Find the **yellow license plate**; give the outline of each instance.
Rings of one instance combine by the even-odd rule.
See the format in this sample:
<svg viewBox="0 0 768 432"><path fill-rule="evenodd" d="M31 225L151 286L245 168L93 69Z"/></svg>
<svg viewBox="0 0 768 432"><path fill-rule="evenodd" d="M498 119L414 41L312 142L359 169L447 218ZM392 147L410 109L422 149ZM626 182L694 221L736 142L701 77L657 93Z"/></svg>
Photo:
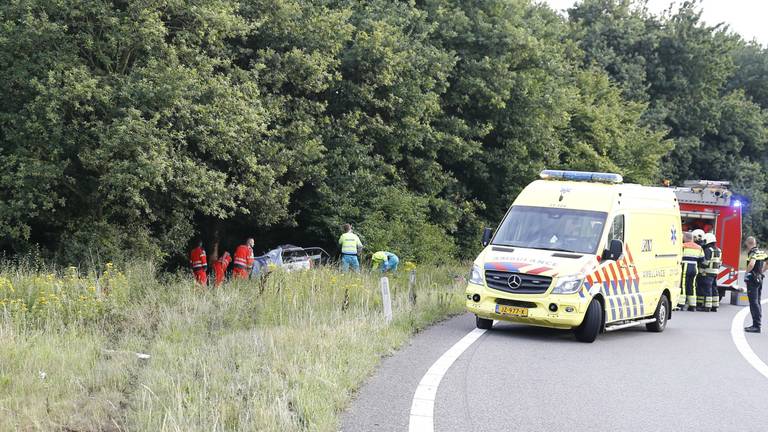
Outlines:
<svg viewBox="0 0 768 432"><path fill-rule="evenodd" d="M510 306L506 305L496 305L496 313L503 315L524 317L528 317L528 308Z"/></svg>

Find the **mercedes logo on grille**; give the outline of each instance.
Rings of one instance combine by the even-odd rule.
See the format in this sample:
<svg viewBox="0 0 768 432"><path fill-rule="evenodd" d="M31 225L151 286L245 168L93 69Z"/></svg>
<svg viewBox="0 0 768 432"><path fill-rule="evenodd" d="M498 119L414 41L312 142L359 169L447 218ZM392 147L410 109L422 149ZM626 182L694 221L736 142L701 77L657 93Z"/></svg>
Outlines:
<svg viewBox="0 0 768 432"><path fill-rule="evenodd" d="M508 286L512 289L516 289L520 287L522 283L522 278L518 275L514 274L509 277L507 282Z"/></svg>

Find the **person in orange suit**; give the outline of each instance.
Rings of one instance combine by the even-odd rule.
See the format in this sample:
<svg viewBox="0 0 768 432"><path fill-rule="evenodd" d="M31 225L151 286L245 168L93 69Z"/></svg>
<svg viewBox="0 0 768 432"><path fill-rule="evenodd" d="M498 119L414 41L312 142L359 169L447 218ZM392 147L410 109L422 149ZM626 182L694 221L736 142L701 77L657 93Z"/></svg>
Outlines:
<svg viewBox="0 0 768 432"><path fill-rule="evenodd" d="M220 286L225 279L226 271L232 259L229 253L225 251L221 257L214 262L215 284L216 287Z"/></svg>
<svg viewBox="0 0 768 432"><path fill-rule="evenodd" d="M254 264L255 260L253 249L254 242L254 238L248 238L245 243L237 247L234 254L232 277L240 279L248 279L249 276Z"/></svg>
<svg viewBox="0 0 768 432"><path fill-rule="evenodd" d="M196 281L202 285L207 285L207 258L206 253L203 247L203 242L199 240L196 242L197 246L190 253L190 264Z"/></svg>

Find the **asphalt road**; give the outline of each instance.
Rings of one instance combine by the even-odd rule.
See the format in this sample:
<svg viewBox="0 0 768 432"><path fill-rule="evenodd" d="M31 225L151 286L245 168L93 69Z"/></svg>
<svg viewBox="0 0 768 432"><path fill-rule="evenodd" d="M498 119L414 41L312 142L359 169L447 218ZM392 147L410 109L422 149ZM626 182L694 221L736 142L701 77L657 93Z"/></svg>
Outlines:
<svg viewBox="0 0 768 432"><path fill-rule="evenodd" d="M768 431L768 380L751 366L735 348L730 332L732 318L741 308L723 303L718 313L675 312L665 331L659 334L647 332L644 326L602 334L594 344L578 343L569 332L503 323L498 323L465 351L450 368L438 387L434 410L435 431L697 431ZM361 390L342 420L342 431L407 431L411 404L415 389L424 374L441 355L475 327L473 315L462 315L435 326L416 336L409 345L394 355L384 359L378 371ZM758 356L768 364L768 332L759 335L747 334L747 341Z"/></svg>

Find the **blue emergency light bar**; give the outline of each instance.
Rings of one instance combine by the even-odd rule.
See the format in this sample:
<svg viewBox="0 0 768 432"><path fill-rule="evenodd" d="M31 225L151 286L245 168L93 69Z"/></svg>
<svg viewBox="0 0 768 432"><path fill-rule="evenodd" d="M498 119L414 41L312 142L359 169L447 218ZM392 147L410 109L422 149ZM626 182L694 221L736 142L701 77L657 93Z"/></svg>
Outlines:
<svg viewBox="0 0 768 432"><path fill-rule="evenodd" d="M612 183L617 184L623 182L623 178L620 174L595 172L570 171L558 170L543 170L540 174L540 179L551 180L557 180L580 181L593 182Z"/></svg>

